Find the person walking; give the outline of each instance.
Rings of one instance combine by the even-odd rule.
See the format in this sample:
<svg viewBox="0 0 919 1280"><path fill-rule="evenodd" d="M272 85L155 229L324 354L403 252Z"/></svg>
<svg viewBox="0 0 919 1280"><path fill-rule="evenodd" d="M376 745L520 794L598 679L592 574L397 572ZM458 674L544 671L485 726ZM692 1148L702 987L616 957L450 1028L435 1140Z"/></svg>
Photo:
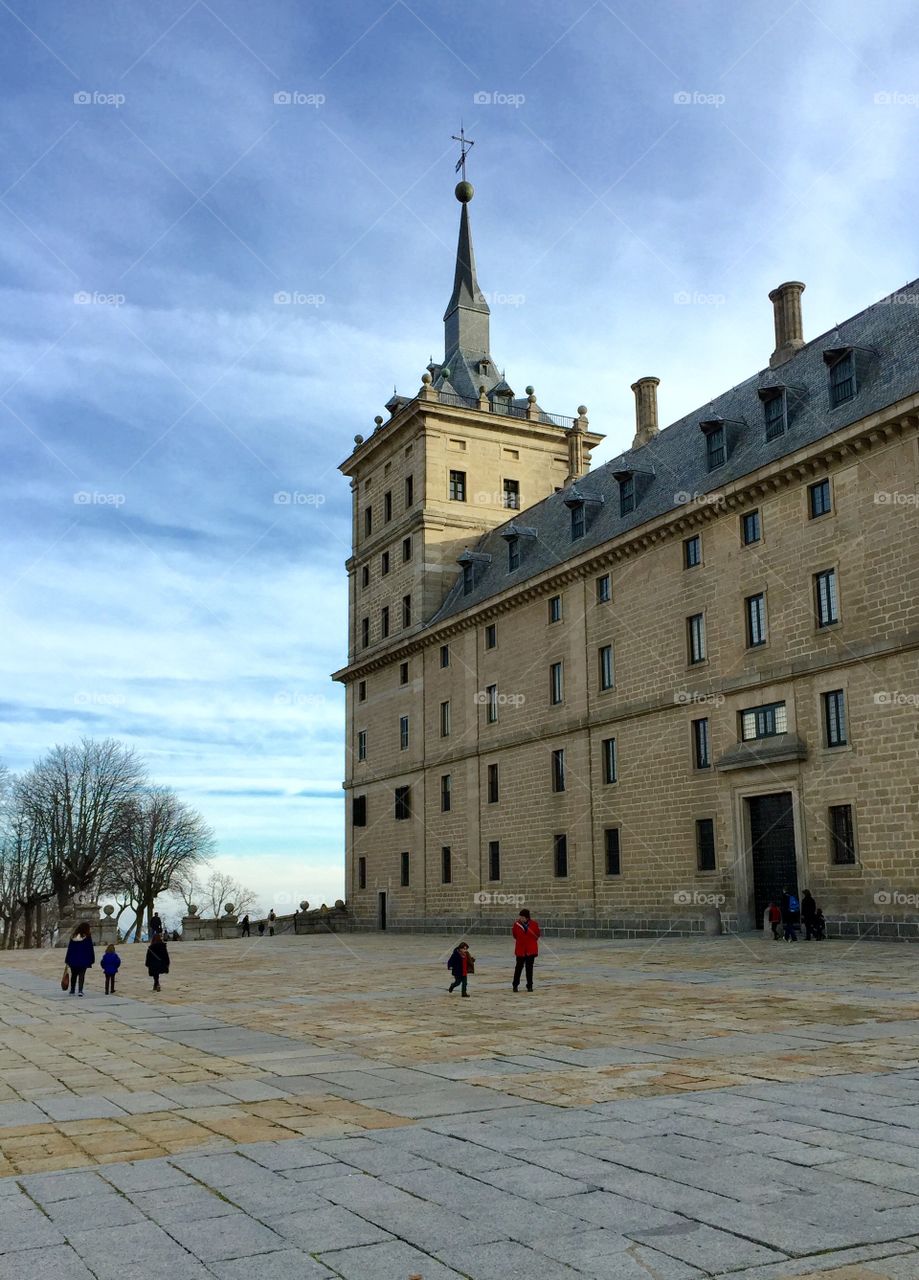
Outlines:
<svg viewBox="0 0 919 1280"><path fill-rule="evenodd" d="M248 913L244 915L244 916L241 922L241 937L250 937L250 919Z"/></svg>
<svg viewBox="0 0 919 1280"><path fill-rule="evenodd" d="M258 924L258 933L259 937L263 937L265 932L265 920L260 920Z"/></svg>
<svg viewBox="0 0 919 1280"><path fill-rule="evenodd" d="M796 895L786 887L782 892L781 911L784 929L783 931L784 941L797 942L796 927L798 923L799 904Z"/></svg>
<svg viewBox="0 0 919 1280"><path fill-rule="evenodd" d="M772 930L773 940L779 940L779 930L782 920L782 915L781 910L774 901L770 901L767 911L767 919Z"/></svg>
<svg viewBox="0 0 919 1280"><path fill-rule="evenodd" d="M813 924L814 936L815 940L826 940L826 923L823 911L818 907L815 914Z"/></svg>
<svg viewBox="0 0 919 1280"><path fill-rule="evenodd" d="M809 889L805 889L801 901L801 920L805 930L805 940L811 940L812 937L816 937L815 924L815 919L817 911L817 905Z"/></svg>
<svg viewBox="0 0 919 1280"><path fill-rule="evenodd" d="M448 967L451 971L454 980L448 989L448 994L452 993L456 986L461 986L461 994L462 998L468 998L467 985L468 975L474 972L474 957L470 956L468 944L463 940L452 952L447 962Z"/></svg>
<svg viewBox="0 0 919 1280"><path fill-rule="evenodd" d="M117 952L114 944L108 944L101 960L100 965L105 975L105 995L115 994L115 978L121 963L121 959Z"/></svg>
<svg viewBox="0 0 919 1280"><path fill-rule="evenodd" d="M525 971L527 992L533 992L533 972L535 959L538 954L538 942L541 932L538 922L532 919L530 911L524 908L520 912L512 928L512 933L515 943L515 956L516 960L512 987L513 991L518 992L521 975Z"/></svg>
<svg viewBox="0 0 919 1280"><path fill-rule="evenodd" d="M150 919L150 935L151 941L155 934L161 934L163 931L163 927L161 919L158 913L155 912Z"/></svg>
<svg viewBox="0 0 919 1280"><path fill-rule="evenodd" d="M87 969L93 966L95 961L90 924L83 921L77 928L69 941L65 957L65 966L70 969L70 994L82 997L84 993L84 982Z"/></svg>
<svg viewBox="0 0 919 1280"><path fill-rule="evenodd" d="M271 909L268 916L268 927L269 936L274 936L274 926L276 919L276 915L273 909Z"/></svg>
<svg viewBox="0 0 919 1280"><path fill-rule="evenodd" d="M157 933L153 937L148 947L146 955L146 965L149 974L153 979L153 991L161 991L160 976L169 972L170 960L167 946L161 935Z"/></svg>

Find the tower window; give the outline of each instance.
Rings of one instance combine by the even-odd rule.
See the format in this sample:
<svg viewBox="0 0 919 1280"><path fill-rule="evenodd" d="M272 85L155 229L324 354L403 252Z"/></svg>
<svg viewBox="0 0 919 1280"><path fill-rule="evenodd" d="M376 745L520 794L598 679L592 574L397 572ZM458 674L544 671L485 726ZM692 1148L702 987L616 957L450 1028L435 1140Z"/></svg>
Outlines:
<svg viewBox="0 0 919 1280"><path fill-rule="evenodd" d="M509 509L516 510L520 509L520 488L519 481L510 479L505 479L503 483L503 488L504 506Z"/></svg>
<svg viewBox="0 0 919 1280"><path fill-rule="evenodd" d="M698 566L702 563L701 540L701 535L695 535L683 541L684 557L684 568L687 569Z"/></svg>
<svg viewBox="0 0 919 1280"><path fill-rule="evenodd" d="M706 661L706 643L704 614L691 615L687 620L688 656L690 664L697 664Z"/></svg>
<svg viewBox="0 0 919 1280"><path fill-rule="evenodd" d="M372 533L373 522L372 521L372 506L366 506L364 513L364 530L365 536L369 537Z"/></svg>
<svg viewBox="0 0 919 1280"><path fill-rule="evenodd" d="M361 575L362 588L366 589L369 585L370 579L370 566L365 564L362 568Z"/></svg>
<svg viewBox="0 0 919 1280"><path fill-rule="evenodd" d="M827 747L835 747L847 745L847 737L845 703L845 695L843 690L835 690L822 694L824 715L825 743Z"/></svg>
<svg viewBox="0 0 919 1280"><path fill-rule="evenodd" d="M497 763L488 764L487 777L487 803L498 803L499 799L499 775Z"/></svg>
<svg viewBox="0 0 919 1280"><path fill-rule="evenodd" d="M400 719L400 750L407 750L409 746L409 716L402 716Z"/></svg>
<svg viewBox="0 0 919 1280"><path fill-rule="evenodd" d="M466 502L466 472L455 470L451 470L449 474L449 497L451 501L462 502Z"/></svg>
<svg viewBox="0 0 919 1280"><path fill-rule="evenodd" d="M402 598L402 624L403 628L409 628L412 624L412 599L409 593Z"/></svg>
<svg viewBox="0 0 919 1280"><path fill-rule="evenodd" d="M395 787L394 796L394 818L397 820L407 820L411 817L410 794L410 787L406 785Z"/></svg>
<svg viewBox="0 0 919 1280"><path fill-rule="evenodd" d="M450 663L450 654L449 645L445 644L440 647L440 665L441 669L449 668Z"/></svg>
<svg viewBox="0 0 919 1280"><path fill-rule="evenodd" d="M605 832L605 873L610 876L621 874L620 835L620 828L607 828Z"/></svg>
<svg viewBox="0 0 919 1280"><path fill-rule="evenodd" d="M441 850L441 882L449 885L452 881L452 856L450 847L444 846Z"/></svg>
<svg viewBox="0 0 919 1280"><path fill-rule="evenodd" d="M708 718L700 718L692 721L693 763L696 769L706 769L711 768L710 731Z"/></svg>
<svg viewBox="0 0 919 1280"><path fill-rule="evenodd" d="M488 685L485 691L486 696L485 700L486 704L486 723L496 723L498 719L498 696L497 685Z"/></svg>
<svg viewBox="0 0 919 1280"><path fill-rule="evenodd" d="M563 665L561 661L550 664L550 701L551 705L560 705L563 701Z"/></svg>
<svg viewBox="0 0 919 1280"><path fill-rule="evenodd" d="M553 750L551 759L552 765L552 791L558 793L566 791L565 764L565 752L564 748Z"/></svg>
<svg viewBox="0 0 919 1280"><path fill-rule="evenodd" d="M831 512L831 497L830 482L827 478L809 486L808 493L809 510L810 518L817 518Z"/></svg>
<svg viewBox="0 0 919 1280"><path fill-rule="evenodd" d="M381 553L381 576L386 576L390 571L390 553L388 550Z"/></svg>
<svg viewBox="0 0 919 1280"><path fill-rule="evenodd" d="M441 776L441 812L447 812L451 810L452 792L452 778L450 774L446 774Z"/></svg>
<svg viewBox="0 0 919 1280"><path fill-rule="evenodd" d="M365 679L358 682L358 701L362 702L366 701L367 695L367 683Z"/></svg>
<svg viewBox="0 0 919 1280"><path fill-rule="evenodd" d="M364 617L362 620L361 625L362 647L365 648L369 646L370 642L370 621L368 617Z"/></svg>
<svg viewBox="0 0 919 1280"><path fill-rule="evenodd" d="M384 493L384 523L389 523L392 519L392 491L388 491Z"/></svg>
<svg viewBox="0 0 919 1280"><path fill-rule="evenodd" d="M554 868L554 874L556 878L568 878L568 859L567 834L556 834L553 838Z"/></svg>
<svg viewBox="0 0 919 1280"><path fill-rule="evenodd" d="M358 732L357 744L358 748L357 756L359 763L367 760L367 730L362 730Z"/></svg>
<svg viewBox="0 0 919 1280"><path fill-rule="evenodd" d="M358 889L365 890L367 885L366 864L366 857L358 857Z"/></svg>
<svg viewBox="0 0 919 1280"><path fill-rule="evenodd" d="M442 737L446 737L450 735L451 729L451 704L449 700L440 703L440 733Z"/></svg>
<svg viewBox="0 0 919 1280"><path fill-rule="evenodd" d="M412 539L410 536L403 539L402 546L402 558L404 563L412 560Z"/></svg>
<svg viewBox="0 0 919 1280"><path fill-rule="evenodd" d="M850 865L856 863L852 809L851 804L829 806L831 841L831 857L834 865Z"/></svg>
<svg viewBox="0 0 919 1280"><path fill-rule="evenodd" d="M405 477L404 485L405 497L405 508L407 509L413 505L414 501L414 486L412 474Z"/></svg>
<svg viewBox="0 0 919 1280"><path fill-rule="evenodd" d="M495 622L487 625L484 630L484 648L488 650L496 648L497 642L497 631Z"/></svg>
<svg viewBox="0 0 919 1280"><path fill-rule="evenodd" d="M381 608L381 635L384 639L389 636L390 622L390 611L388 605Z"/></svg>
<svg viewBox="0 0 919 1280"><path fill-rule="evenodd" d="M602 741L603 780L605 784L612 784L618 781L618 768L616 738L609 738Z"/></svg>
<svg viewBox="0 0 919 1280"><path fill-rule="evenodd" d="M763 592L746 598L745 603L746 627L746 640L748 648L758 647L766 644L766 625L765 598Z"/></svg>
<svg viewBox="0 0 919 1280"><path fill-rule="evenodd" d="M820 629L839 623L839 612L838 595L835 570L829 569L814 576L817 625Z"/></svg>
<svg viewBox="0 0 919 1280"><path fill-rule="evenodd" d="M760 541L761 536L760 513L758 509L745 513L741 518L741 524L742 540L744 545L750 545Z"/></svg>
<svg viewBox="0 0 919 1280"><path fill-rule="evenodd" d="M611 576L607 573L596 578L596 599L598 604L606 603L611 600Z"/></svg>
<svg viewBox="0 0 919 1280"><path fill-rule="evenodd" d="M400 855L400 883L401 887L408 887L410 883L410 853L404 850Z"/></svg>
<svg viewBox="0 0 919 1280"><path fill-rule="evenodd" d="M697 867L698 871L711 871L716 869L716 858L714 820L709 817L696 820Z"/></svg>
<svg viewBox="0 0 919 1280"><path fill-rule="evenodd" d="M606 691L613 688L614 680L613 655L612 645L608 644L600 648L598 652L599 676L599 685L600 691Z"/></svg>
<svg viewBox="0 0 919 1280"><path fill-rule="evenodd" d="M500 881L500 845L498 841L490 841L488 847L489 881Z"/></svg>
<svg viewBox="0 0 919 1280"><path fill-rule="evenodd" d="M560 595L551 596L548 602L548 620L550 624L559 622L562 618L562 599Z"/></svg>
<svg viewBox="0 0 919 1280"><path fill-rule="evenodd" d="M409 682L409 664L407 661L400 664L400 685L407 685Z"/></svg>
<svg viewBox="0 0 919 1280"><path fill-rule="evenodd" d="M365 795L353 797L352 804L352 822L355 827L362 827L367 825L367 800Z"/></svg>

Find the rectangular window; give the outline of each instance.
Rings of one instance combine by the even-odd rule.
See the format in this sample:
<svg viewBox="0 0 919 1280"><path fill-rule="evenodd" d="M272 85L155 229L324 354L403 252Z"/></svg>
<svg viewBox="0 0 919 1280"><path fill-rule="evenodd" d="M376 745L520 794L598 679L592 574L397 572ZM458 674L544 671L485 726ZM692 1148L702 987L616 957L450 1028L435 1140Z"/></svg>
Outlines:
<svg viewBox="0 0 919 1280"><path fill-rule="evenodd" d="M400 719L400 750L407 750L409 745L409 716L402 716Z"/></svg>
<svg viewBox="0 0 919 1280"><path fill-rule="evenodd" d="M410 883L410 855L408 851L403 851L400 855L400 883L402 887L408 887Z"/></svg>
<svg viewBox="0 0 919 1280"><path fill-rule="evenodd" d="M441 848L441 882L449 885L452 881L452 861L451 848L447 846Z"/></svg>
<svg viewBox="0 0 919 1280"><path fill-rule="evenodd" d="M563 702L563 665L560 661L550 665L550 703L557 706Z"/></svg>
<svg viewBox="0 0 919 1280"><path fill-rule="evenodd" d="M358 750L357 757L359 762L366 761L367 757L367 730L362 730L358 732Z"/></svg>
<svg viewBox="0 0 919 1280"><path fill-rule="evenodd" d="M370 579L370 566L365 564L362 568L361 575L362 589L366 589L369 585Z"/></svg>
<svg viewBox="0 0 919 1280"><path fill-rule="evenodd" d="M829 513L831 509L831 493L830 482L827 478L808 486L808 502L810 519L817 518Z"/></svg>
<svg viewBox="0 0 919 1280"><path fill-rule="evenodd" d="M696 819L697 867L699 871L710 871L716 869L716 858L714 820L710 818Z"/></svg>
<svg viewBox="0 0 919 1280"><path fill-rule="evenodd" d="M745 513L741 518L741 528L743 545L750 545L758 542L761 538L760 513L758 509Z"/></svg>
<svg viewBox="0 0 919 1280"><path fill-rule="evenodd" d="M463 592L465 596L472 592L474 585L474 567L473 563L468 561L463 563L462 567L463 577Z"/></svg>
<svg viewBox="0 0 919 1280"><path fill-rule="evenodd" d="M352 804L352 822L354 826L359 827L367 826L367 803L366 796L362 795L353 797Z"/></svg>
<svg viewBox="0 0 919 1280"><path fill-rule="evenodd" d="M781 702L747 710L741 712L741 736L743 741L750 741L782 734L787 732L788 725L786 704Z"/></svg>
<svg viewBox="0 0 919 1280"><path fill-rule="evenodd" d="M405 477L404 485L405 509L410 508L414 502L414 484L412 474Z"/></svg>
<svg viewBox="0 0 919 1280"><path fill-rule="evenodd" d="M495 723L498 719L498 693L496 685L491 685L486 687L486 723Z"/></svg>
<svg viewBox="0 0 919 1280"><path fill-rule="evenodd" d="M598 604L606 603L611 600L611 579L610 574L604 574L596 578L596 600Z"/></svg>
<svg viewBox="0 0 919 1280"><path fill-rule="evenodd" d="M614 679L613 656L612 645L608 644L600 648L598 652L599 676L599 685L600 691L607 691L613 687Z"/></svg>
<svg viewBox="0 0 919 1280"><path fill-rule="evenodd" d="M497 635L496 624L487 624L484 630L484 645L485 649L495 649L497 642Z"/></svg>
<svg viewBox="0 0 919 1280"><path fill-rule="evenodd" d="M441 812L449 812L451 809L452 787L452 779L450 774L441 776Z"/></svg>
<svg viewBox="0 0 919 1280"><path fill-rule="evenodd" d="M508 572L512 572L519 568L520 561L519 538L515 536L507 538L508 562Z"/></svg>
<svg viewBox="0 0 919 1280"><path fill-rule="evenodd" d="M695 769L706 769L711 768L710 733L708 717L692 720L693 760Z"/></svg>
<svg viewBox="0 0 919 1280"><path fill-rule="evenodd" d="M490 841L488 847L488 866L489 868L488 877L490 881L500 881L500 845L498 841Z"/></svg>
<svg viewBox="0 0 919 1280"><path fill-rule="evenodd" d="M615 738L609 738L602 741L603 780L605 784L617 783L618 778L617 746Z"/></svg>
<svg viewBox="0 0 919 1280"><path fill-rule="evenodd" d="M445 644L440 647L440 665L441 669L445 669L449 667L450 663L450 654L449 645Z"/></svg>
<svg viewBox="0 0 919 1280"><path fill-rule="evenodd" d="M381 576L387 576L390 570L390 553L388 550L381 553Z"/></svg>
<svg viewBox="0 0 919 1280"><path fill-rule="evenodd" d="M441 737L446 737L450 735L451 729L451 704L449 700L440 703L440 733Z"/></svg>
<svg viewBox="0 0 919 1280"><path fill-rule="evenodd" d="M503 486L504 506L509 509L516 510L520 509L520 491L519 480L504 479Z"/></svg>
<svg viewBox="0 0 919 1280"><path fill-rule="evenodd" d="M704 614L691 615L687 620L688 656L690 664L697 664L706 660L706 643Z"/></svg>
<svg viewBox="0 0 919 1280"><path fill-rule="evenodd" d="M381 610L381 637L385 639L389 636L390 624L390 610L388 606L384 606Z"/></svg>
<svg viewBox="0 0 919 1280"><path fill-rule="evenodd" d="M358 889L365 890L367 885L366 866L366 857L358 857Z"/></svg>
<svg viewBox="0 0 919 1280"><path fill-rule="evenodd" d="M834 747L847 745L847 732L845 706L845 695L843 690L835 690L822 694L824 715L825 743L826 747Z"/></svg>
<svg viewBox="0 0 919 1280"><path fill-rule="evenodd" d="M365 537L369 537L372 532L372 506L366 506L364 513L364 529Z"/></svg>
<svg viewBox="0 0 919 1280"><path fill-rule="evenodd" d="M361 680L358 685L358 701L362 702L366 701L367 695L367 684L366 680Z"/></svg>
<svg viewBox="0 0 919 1280"><path fill-rule="evenodd" d="M402 598L402 625L403 629L408 628L412 625L412 598L409 593Z"/></svg>
<svg viewBox="0 0 919 1280"><path fill-rule="evenodd" d="M814 579L817 625L821 628L836 624L839 620L838 595L835 570L831 569L816 574Z"/></svg>
<svg viewBox="0 0 919 1280"><path fill-rule="evenodd" d="M565 749L557 749L552 751L551 763L552 765L552 790L557 793L564 792L566 788L565 765Z"/></svg>
<svg viewBox="0 0 919 1280"><path fill-rule="evenodd" d="M407 685L409 681L409 662L404 662L400 664L400 685Z"/></svg>
<svg viewBox="0 0 919 1280"><path fill-rule="evenodd" d="M763 592L746 598L745 603L746 641L748 648L757 647L765 644L767 639L766 626L765 598Z"/></svg>
<svg viewBox="0 0 919 1280"><path fill-rule="evenodd" d="M619 481L619 493L620 517L625 516L635 510L635 481L634 476L630 475Z"/></svg>
<svg viewBox="0 0 919 1280"><path fill-rule="evenodd" d="M407 820L411 818L410 795L410 787L407 785L395 787L394 798L394 818L397 820Z"/></svg>
<svg viewBox="0 0 919 1280"><path fill-rule="evenodd" d="M708 470L713 470L724 464L726 457L726 442L725 429L722 425L707 432L706 437L706 455Z"/></svg>
<svg viewBox="0 0 919 1280"><path fill-rule="evenodd" d="M765 433L767 441L778 438L785 433L787 425L786 396L784 389L764 400Z"/></svg>
<svg viewBox="0 0 919 1280"><path fill-rule="evenodd" d="M389 523L392 519L392 491L388 491L384 493L384 523Z"/></svg>
<svg viewBox="0 0 919 1280"><path fill-rule="evenodd" d="M856 862L855 851L852 806L847 804L830 806L829 812L831 839L831 856L833 865L850 865Z"/></svg>
<svg viewBox="0 0 919 1280"><path fill-rule="evenodd" d="M621 864L620 843L621 839L620 828L609 828L605 830L605 875L621 875Z"/></svg>
<svg viewBox="0 0 919 1280"><path fill-rule="evenodd" d="M488 764L487 775L487 799L488 803L498 803L499 799L499 775L497 763Z"/></svg>
<svg viewBox="0 0 919 1280"><path fill-rule="evenodd" d="M548 620L550 624L559 622L562 618L562 599L560 595L553 595L548 602Z"/></svg>
<svg viewBox="0 0 919 1280"><path fill-rule="evenodd" d="M412 539L410 536L403 539L402 544L402 556L403 564L412 560Z"/></svg>
<svg viewBox="0 0 919 1280"><path fill-rule="evenodd" d="M856 381L854 357L854 352L848 351L830 366L830 399L832 407L836 407L852 399L856 393Z"/></svg>
<svg viewBox="0 0 919 1280"><path fill-rule="evenodd" d="M370 642L370 619L366 617L362 619L361 627L362 639L362 647L365 648L369 646Z"/></svg>
<svg viewBox="0 0 919 1280"><path fill-rule="evenodd" d="M455 470L451 470L449 474L449 496L450 500L458 502L466 502L466 472Z"/></svg>
<svg viewBox="0 0 919 1280"><path fill-rule="evenodd" d="M584 504L580 502L571 507L571 536L572 540L576 540L580 538L584 535L586 529L585 508Z"/></svg>
<svg viewBox="0 0 919 1280"><path fill-rule="evenodd" d="M701 539L700 535L695 535L684 540L683 544L684 556L684 569L700 566L702 560L701 543Z"/></svg>
<svg viewBox="0 0 919 1280"><path fill-rule="evenodd" d="M567 838L567 834L557 834L553 837L554 855L554 874L556 878L567 878L568 874L568 859Z"/></svg>

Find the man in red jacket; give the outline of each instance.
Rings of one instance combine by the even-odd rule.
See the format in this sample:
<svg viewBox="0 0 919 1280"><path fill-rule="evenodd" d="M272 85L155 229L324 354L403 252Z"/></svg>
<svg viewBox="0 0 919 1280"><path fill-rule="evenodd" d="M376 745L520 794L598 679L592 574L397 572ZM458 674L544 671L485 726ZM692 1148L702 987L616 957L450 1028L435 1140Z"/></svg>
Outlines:
<svg viewBox="0 0 919 1280"><path fill-rule="evenodd" d="M522 909L512 928L512 932L515 942L515 953L516 961L512 986L514 991L518 991L522 971L526 971L526 989L531 992L533 988L533 971L535 958L538 954L538 942L541 932L538 922L532 919L529 910Z"/></svg>

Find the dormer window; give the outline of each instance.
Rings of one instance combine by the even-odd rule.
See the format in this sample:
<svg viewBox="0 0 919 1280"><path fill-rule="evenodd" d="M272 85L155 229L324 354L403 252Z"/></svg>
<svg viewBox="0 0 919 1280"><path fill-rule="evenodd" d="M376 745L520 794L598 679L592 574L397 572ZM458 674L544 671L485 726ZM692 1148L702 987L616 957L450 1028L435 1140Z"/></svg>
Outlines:
<svg viewBox="0 0 919 1280"><path fill-rule="evenodd" d="M854 398L857 391L855 356L854 349L849 349L824 352L824 359L829 368L830 407L837 407Z"/></svg>
<svg viewBox="0 0 919 1280"><path fill-rule="evenodd" d="M780 387L773 390L763 397L766 440L773 440L784 434L787 429L787 400L785 387Z"/></svg>
<svg viewBox="0 0 919 1280"><path fill-rule="evenodd" d="M463 592L465 596L472 592L474 585L474 564L471 562L467 562L462 565L463 575Z"/></svg>
<svg viewBox="0 0 919 1280"><path fill-rule="evenodd" d="M512 521L504 527L500 535L506 541L508 558L507 565L507 573L513 572L519 568L521 563L523 546L522 539L531 538L536 539L536 529L518 525Z"/></svg>
<svg viewBox="0 0 919 1280"><path fill-rule="evenodd" d="M478 553L465 550L457 561L461 567L463 576L463 595L471 594L479 579L479 574L477 570L480 565L482 569L490 563L491 556L484 553Z"/></svg>
<svg viewBox="0 0 919 1280"><path fill-rule="evenodd" d="M512 572L519 568L520 560L519 536L513 536L507 539L508 561L508 572Z"/></svg>
<svg viewBox="0 0 919 1280"><path fill-rule="evenodd" d="M619 480L620 516L624 516L634 511L635 507L635 476L631 474Z"/></svg>
<svg viewBox="0 0 919 1280"><path fill-rule="evenodd" d="M586 529L586 525L585 508L582 502L571 507L571 534L572 540L576 540L584 536Z"/></svg>
<svg viewBox="0 0 919 1280"><path fill-rule="evenodd" d="M569 490L564 500L571 513L571 534L572 540L576 540L584 536L590 521L588 514L588 507L592 505L596 507L602 506L603 498L596 494L579 490L576 485L572 485Z"/></svg>
<svg viewBox="0 0 919 1280"><path fill-rule="evenodd" d="M707 465L709 472L725 464L727 451L725 427L723 423L717 424L712 423L705 433L706 443L706 457Z"/></svg>

